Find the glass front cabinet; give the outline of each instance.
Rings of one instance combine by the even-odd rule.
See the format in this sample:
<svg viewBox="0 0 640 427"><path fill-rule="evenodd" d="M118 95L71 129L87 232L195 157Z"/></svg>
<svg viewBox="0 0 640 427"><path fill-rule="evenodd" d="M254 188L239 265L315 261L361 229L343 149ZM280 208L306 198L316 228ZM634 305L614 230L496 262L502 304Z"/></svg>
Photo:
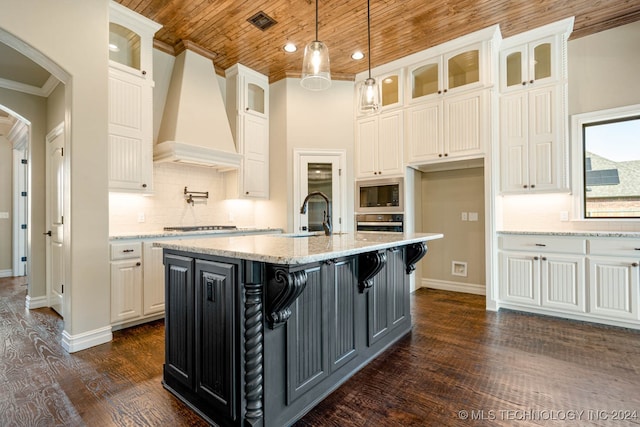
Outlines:
<svg viewBox="0 0 640 427"><path fill-rule="evenodd" d="M408 84L410 91L408 95L409 102L419 102L432 97L483 86L486 78L482 60L484 53L484 48L482 42L474 45L432 58L409 68Z"/></svg>
<svg viewBox="0 0 640 427"><path fill-rule="evenodd" d="M558 78L558 44L554 35L537 41L512 48L501 52L500 70L501 80L501 91L504 92L521 89L526 89L534 85L540 85L555 82Z"/></svg>

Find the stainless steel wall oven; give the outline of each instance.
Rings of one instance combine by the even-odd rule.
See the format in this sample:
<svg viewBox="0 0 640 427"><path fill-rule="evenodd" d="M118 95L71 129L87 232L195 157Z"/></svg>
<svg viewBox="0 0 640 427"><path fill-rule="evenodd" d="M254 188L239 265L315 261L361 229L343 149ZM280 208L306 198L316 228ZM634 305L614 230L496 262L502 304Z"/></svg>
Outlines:
<svg viewBox="0 0 640 427"><path fill-rule="evenodd" d="M359 232L398 232L400 233L404 231L404 214L356 214L356 230Z"/></svg>

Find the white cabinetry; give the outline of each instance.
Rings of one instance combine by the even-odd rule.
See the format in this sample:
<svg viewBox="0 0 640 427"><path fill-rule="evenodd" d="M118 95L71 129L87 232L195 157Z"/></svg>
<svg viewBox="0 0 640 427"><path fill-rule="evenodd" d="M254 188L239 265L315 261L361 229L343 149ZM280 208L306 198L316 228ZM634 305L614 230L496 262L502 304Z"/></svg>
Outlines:
<svg viewBox="0 0 640 427"><path fill-rule="evenodd" d="M164 272L162 254L162 248L154 247L152 241L143 242L138 240L120 243L111 243L111 323L115 326L138 323L162 317L164 313Z"/></svg>
<svg viewBox="0 0 640 427"><path fill-rule="evenodd" d="M356 121L356 178L371 178L400 176L404 173L403 166L403 111L396 110L373 115L365 118L361 118Z"/></svg>
<svg viewBox="0 0 640 427"><path fill-rule="evenodd" d="M569 191L568 177L567 92L567 59L566 55L567 41L573 26L573 17L504 40L500 56L500 133L501 155L501 189L503 193Z"/></svg>
<svg viewBox="0 0 640 427"><path fill-rule="evenodd" d="M584 239L565 239L546 236L502 236L500 260L501 266L500 297L502 301L533 307L537 306L556 311L585 312L585 298L584 285L586 244Z"/></svg>
<svg viewBox="0 0 640 427"><path fill-rule="evenodd" d="M227 88L226 86L227 112L238 151L243 157L240 171L227 172L227 177L231 183L227 188L227 198L241 197L248 198L269 198L269 86L267 77L240 64L237 64L226 70Z"/></svg>
<svg viewBox="0 0 640 427"><path fill-rule="evenodd" d="M442 96L437 99L421 103L408 109L407 128L407 155L409 164L423 164L446 160L457 160L481 157L484 152L484 141L488 138L487 134L489 126L489 108L487 104L489 97L488 90L476 90L462 94Z"/></svg>
<svg viewBox="0 0 640 427"><path fill-rule="evenodd" d="M613 319L620 319L639 320L640 266L640 240L628 239L594 239L590 243L589 274L590 312L595 315Z"/></svg>
<svg viewBox="0 0 640 427"><path fill-rule="evenodd" d="M111 320L112 324L117 324L138 318L142 315L142 250L140 241L139 242L123 243L111 244Z"/></svg>
<svg viewBox="0 0 640 427"><path fill-rule="evenodd" d="M153 84L152 61L153 35L162 26L114 2L110 2L109 79L108 140L108 168L109 190L116 191L150 192L152 189L153 163L152 152L152 92Z"/></svg>

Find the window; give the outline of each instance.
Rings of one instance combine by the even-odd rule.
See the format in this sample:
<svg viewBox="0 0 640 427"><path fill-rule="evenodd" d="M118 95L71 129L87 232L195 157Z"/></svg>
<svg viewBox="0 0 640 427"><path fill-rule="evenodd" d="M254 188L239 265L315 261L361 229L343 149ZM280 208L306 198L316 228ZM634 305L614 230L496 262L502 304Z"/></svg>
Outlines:
<svg viewBox="0 0 640 427"><path fill-rule="evenodd" d="M574 148L577 144L582 152L574 158L580 159L579 169L582 175L576 193L580 195L580 211L584 219L604 218L611 219L629 218L640 219L640 105L574 116L574 138L579 137L581 141L574 141Z"/></svg>

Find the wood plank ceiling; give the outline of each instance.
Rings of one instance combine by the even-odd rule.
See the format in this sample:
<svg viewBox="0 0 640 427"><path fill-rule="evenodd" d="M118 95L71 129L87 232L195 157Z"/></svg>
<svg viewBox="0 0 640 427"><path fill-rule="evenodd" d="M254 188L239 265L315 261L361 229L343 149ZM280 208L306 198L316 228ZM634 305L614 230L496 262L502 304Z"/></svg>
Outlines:
<svg viewBox="0 0 640 427"><path fill-rule="evenodd" d="M300 76L304 46L315 38L315 2L311 0L116 0L121 4L163 25L155 37L155 47L176 55L186 46L202 48L201 52L211 57L219 73L238 62L269 76L271 82L290 76ZM640 20L640 0L371 0L371 62L374 67L498 23L504 38L571 16L575 16L573 39ZM350 56L356 50L367 51L367 0L321 0L319 4L319 39L329 46L332 78L347 80L367 69L367 58L355 62ZM275 20L276 24L262 32L247 20L261 10ZM282 48L286 42L294 42L299 47L296 53L285 53Z"/></svg>

